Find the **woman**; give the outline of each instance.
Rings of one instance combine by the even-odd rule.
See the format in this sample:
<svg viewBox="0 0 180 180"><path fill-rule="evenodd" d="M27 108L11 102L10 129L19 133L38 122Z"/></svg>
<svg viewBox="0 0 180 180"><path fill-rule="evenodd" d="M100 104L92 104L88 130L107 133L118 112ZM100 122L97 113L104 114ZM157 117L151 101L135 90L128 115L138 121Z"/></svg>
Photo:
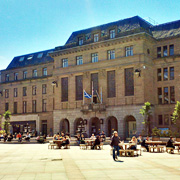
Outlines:
<svg viewBox="0 0 180 180"><path fill-rule="evenodd" d="M80 140L80 144L85 144L85 138L83 134L81 134Z"/></svg>
<svg viewBox="0 0 180 180"><path fill-rule="evenodd" d="M133 143L128 149L136 150L137 148L137 140L135 136L134 135L129 143Z"/></svg>

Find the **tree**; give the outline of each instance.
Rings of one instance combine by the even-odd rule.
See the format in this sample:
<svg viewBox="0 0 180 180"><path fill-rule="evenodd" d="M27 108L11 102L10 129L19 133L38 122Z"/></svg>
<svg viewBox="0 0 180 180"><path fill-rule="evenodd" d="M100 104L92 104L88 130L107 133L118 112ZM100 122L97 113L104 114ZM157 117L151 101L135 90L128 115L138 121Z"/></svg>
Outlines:
<svg viewBox="0 0 180 180"><path fill-rule="evenodd" d="M10 111L6 111L3 115L3 116L5 120L3 124L4 124L4 129L6 133L9 133L9 127L10 123L9 120L10 122L11 112Z"/></svg>
<svg viewBox="0 0 180 180"><path fill-rule="evenodd" d="M151 103L149 102L145 102L144 107L143 105L141 110L140 108L140 114L143 114L141 115L145 118L143 118L143 122L141 123L145 124L145 131L147 134L148 136L150 132L150 123L149 119L151 112Z"/></svg>

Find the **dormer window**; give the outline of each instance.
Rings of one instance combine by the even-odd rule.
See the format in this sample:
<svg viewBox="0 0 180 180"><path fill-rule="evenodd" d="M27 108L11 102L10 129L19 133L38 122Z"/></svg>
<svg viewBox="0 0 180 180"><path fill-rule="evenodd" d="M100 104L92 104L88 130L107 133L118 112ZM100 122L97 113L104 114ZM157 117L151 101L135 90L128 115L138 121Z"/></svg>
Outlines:
<svg viewBox="0 0 180 180"><path fill-rule="evenodd" d="M22 62L24 59L24 57L20 57L19 60L19 62Z"/></svg>
<svg viewBox="0 0 180 180"><path fill-rule="evenodd" d="M53 51L49 51L47 54L48 57L50 53L53 53Z"/></svg>
<svg viewBox="0 0 180 180"><path fill-rule="evenodd" d="M110 39L111 39L115 38L115 29L111 30L110 31Z"/></svg>
<svg viewBox="0 0 180 180"><path fill-rule="evenodd" d="M99 35L98 34L94 34L94 42L98 42L99 40Z"/></svg>
<svg viewBox="0 0 180 180"><path fill-rule="evenodd" d="M38 58L42 58L43 54L44 53L39 53L37 57Z"/></svg>
<svg viewBox="0 0 180 180"><path fill-rule="evenodd" d="M27 59L27 60L31 60L33 57L33 55L29 55Z"/></svg>
<svg viewBox="0 0 180 180"><path fill-rule="evenodd" d="M79 37L78 40L79 45L83 45L83 37Z"/></svg>

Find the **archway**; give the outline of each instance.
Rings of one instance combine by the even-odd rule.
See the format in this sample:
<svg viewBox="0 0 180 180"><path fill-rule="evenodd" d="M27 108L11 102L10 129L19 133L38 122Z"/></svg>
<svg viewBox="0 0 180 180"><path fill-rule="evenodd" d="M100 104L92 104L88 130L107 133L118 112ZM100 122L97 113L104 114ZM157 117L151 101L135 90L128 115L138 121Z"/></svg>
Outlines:
<svg viewBox="0 0 180 180"><path fill-rule="evenodd" d="M65 118L66 119L62 119L60 122L60 132L67 133L69 133L69 120Z"/></svg>
<svg viewBox="0 0 180 180"><path fill-rule="evenodd" d="M92 118L91 119L89 125L89 135L91 136L92 133L96 135L100 132L100 122L99 118L95 117L94 117Z"/></svg>
<svg viewBox="0 0 180 180"><path fill-rule="evenodd" d="M74 122L74 132L75 136L77 133L81 133L85 132L85 128L84 121L82 118L77 118Z"/></svg>
<svg viewBox="0 0 180 180"><path fill-rule="evenodd" d="M125 136L126 138L130 138L135 135L136 135L137 128L136 127L136 120L134 116L130 115L128 116L126 116L125 119Z"/></svg>
<svg viewBox="0 0 180 180"><path fill-rule="evenodd" d="M107 118L107 126L108 130L107 135L110 137L114 131L118 131L118 123L117 119L113 116L111 116Z"/></svg>

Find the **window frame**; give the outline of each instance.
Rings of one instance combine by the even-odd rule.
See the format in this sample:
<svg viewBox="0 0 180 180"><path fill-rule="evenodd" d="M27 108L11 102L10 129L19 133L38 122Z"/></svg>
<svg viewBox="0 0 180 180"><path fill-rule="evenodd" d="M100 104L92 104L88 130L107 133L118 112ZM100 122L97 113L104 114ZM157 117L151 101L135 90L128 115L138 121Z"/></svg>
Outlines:
<svg viewBox="0 0 180 180"><path fill-rule="evenodd" d="M109 32L109 35L110 39L114 39L116 34L115 29L111 29Z"/></svg>
<svg viewBox="0 0 180 180"><path fill-rule="evenodd" d="M107 53L108 58L106 59L110 60L115 59L115 49L111 49L113 50L108 50Z"/></svg>
<svg viewBox="0 0 180 180"><path fill-rule="evenodd" d="M98 53L92 53L91 56L91 62L94 63L98 62Z"/></svg>
<svg viewBox="0 0 180 180"><path fill-rule="evenodd" d="M62 61L62 67L64 68L68 67L68 58L63 58Z"/></svg>
<svg viewBox="0 0 180 180"><path fill-rule="evenodd" d="M126 57L131 56L133 56L133 45L129 46L126 46L125 49L125 55Z"/></svg>
<svg viewBox="0 0 180 180"><path fill-rule="evenodd" d="M81 54L80 56L76 56L76 65L82 65L83 63L83 58Z"/></svg>

